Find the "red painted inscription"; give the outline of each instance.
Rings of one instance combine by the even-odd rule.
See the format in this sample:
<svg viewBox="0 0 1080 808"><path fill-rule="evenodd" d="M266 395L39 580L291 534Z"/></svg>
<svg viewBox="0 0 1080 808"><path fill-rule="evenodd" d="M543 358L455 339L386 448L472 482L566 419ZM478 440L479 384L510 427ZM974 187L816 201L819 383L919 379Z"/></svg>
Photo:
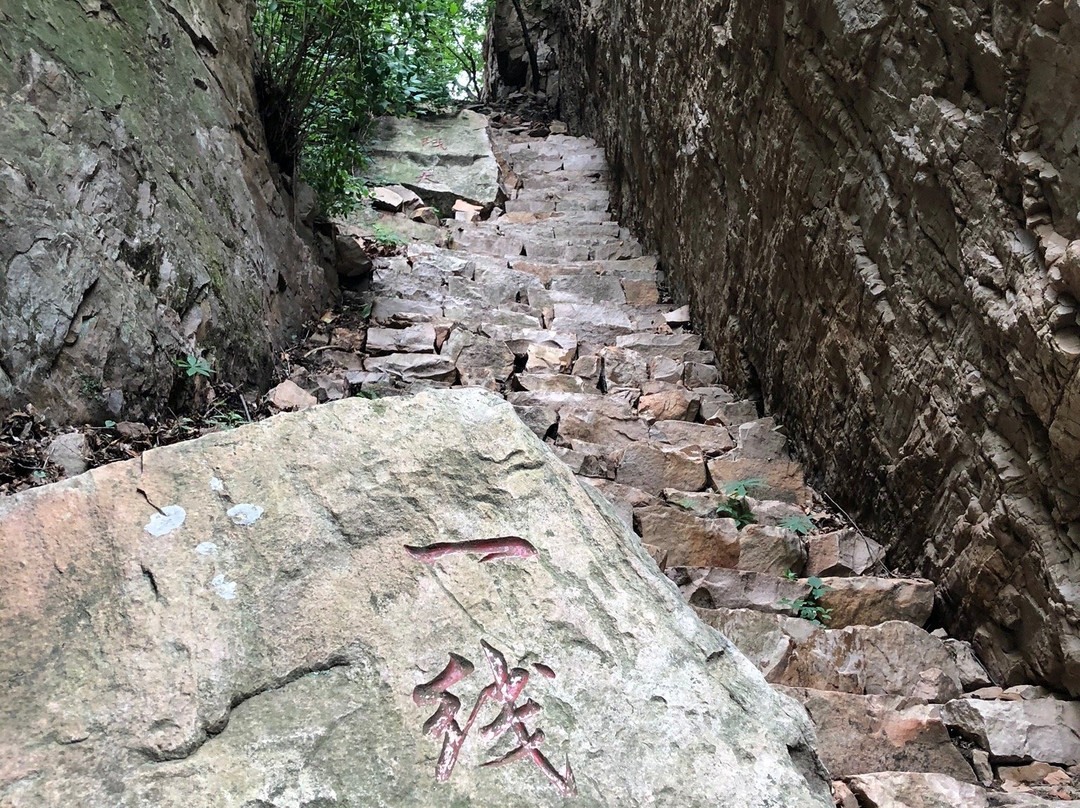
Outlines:
<svg viewBox="0 0 1080 808"><path fill-rule="evenodd" d="M415 687L412 700L419 706L435 705L435 711L424 725L424 732L434 737L442 736L443 745L436 767L436 780L446 782L450 777L464 743L484 706L491 701L501 710L494 720L477 730L485 741L496 741L508 732L513 734L516 746L504 755L481 764L485 767L500 766L518 760L531 760L562 794L568 796L576 793L574 778L568 759L562 772L556 769L539 748L545 737L541 729L530 732L525 722L539 715L540 706L531 699L518 703L529 680L529 671L522 668L509 668L503 654L482 640L482 648L492 672L493 681L481 691L463 726L457 720L462 701L448 690L472 674L475 667L470 661L456 654L451 654L447 665L433 680ZM534 666L544 675L554 679L555 673L547 666L539 663Z"/></svg>
<svg viewBox="0 0 1080 808"><path fill-rule="evenodd" d="M531 559L539 553L528 540L515 536L506 536L494 538L467 540L452 542L438 542L423 547L405 545L404 548L411 557L425 563L431 563L440 558L456 554L472 554L481 556L480 563L501 559L514 558Z"/></svg>

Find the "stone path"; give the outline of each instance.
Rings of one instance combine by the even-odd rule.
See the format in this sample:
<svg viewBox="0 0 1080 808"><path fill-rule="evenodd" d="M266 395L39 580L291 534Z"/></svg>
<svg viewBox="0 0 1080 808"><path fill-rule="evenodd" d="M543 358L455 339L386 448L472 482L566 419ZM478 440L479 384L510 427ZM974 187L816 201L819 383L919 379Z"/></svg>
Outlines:
<svg viewBox="0 0 1080 808"><path fill-rule="evenodd" d="M838 804L846 806L1039 805L1080 798L1080 703L1059 700L1038 686L994 687L968 644L923 629L934 605L933 583L887 575L882 546L823 510L773 420L720 384L713 354L690 329L688 311L664 300L664 279L655 259L610 216L604 156L592 140L555 134L542 139L495 130L493 140L508 198L487 222L455 222L445 248L413 243L404 255L376 260L367 340L340 328L326 347L346 358L335 383L321 385L333 398L350 392L380 397L432 386L476 385L504 394L523 419L582 480L602 492L706 622L728 635L774 684L804 703L819 731L819 752L836 781ZM790 603L807 598L809 577L818 576L827 593L804 605L832 609L828 629L791 615Z"/></svg>

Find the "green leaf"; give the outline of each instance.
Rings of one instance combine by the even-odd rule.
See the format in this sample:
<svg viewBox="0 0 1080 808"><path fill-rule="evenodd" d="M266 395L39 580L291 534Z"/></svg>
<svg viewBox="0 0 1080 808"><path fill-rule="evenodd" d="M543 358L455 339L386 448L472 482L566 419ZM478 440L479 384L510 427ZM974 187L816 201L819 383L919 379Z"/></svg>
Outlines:
<svg viewBox="0 0 1080 808"><path fill-rule="evenodd" d="M816 525L809 516L804 514L789 516L781 521L780 526L801 535L806 535L816 529Z"/></svg>
<svg viewBox="0 0 1080 808"><path fill-rule="evenodd" d="M764 478L748 478L725 483L720 490L730 497L745 498L750 490L763 487L764 483Z"/></svg>
<svg viewBox="0 0 1080 808"><path fill-rule="evenodd" d="M196 375L204 376L208 378L214 371L205 359L190 354L182 359L174 360L174 362L179 368L183 369L188 377L192 377Z"/></svg>

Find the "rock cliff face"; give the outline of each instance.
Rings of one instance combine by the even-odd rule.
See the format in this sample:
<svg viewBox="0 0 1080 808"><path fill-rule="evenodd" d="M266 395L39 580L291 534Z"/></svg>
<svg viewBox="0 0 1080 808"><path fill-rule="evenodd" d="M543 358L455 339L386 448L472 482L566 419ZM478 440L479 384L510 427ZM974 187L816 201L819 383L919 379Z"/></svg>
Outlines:
<svg viewBox="0 0 1080 808"><path fill-rule="evenodd" d="M625 218L652 239L732 381L761 389L767 405L782 416L828 490L848 492L844 504L891 542L891 561L942 583L938 612L955 631L969 634L1001 682L1031 677L1080 695L1077 589L1080 582L1080 339L1076 300L1080 293L1080 125L1080 4L1074 1L885 4L874 0L805 0L799 2L588 0L562 3L549 17L545 41L556 42L560 113L607 145Z"/></svg>
<svg viewBox="0 0 1080 808"><path fill-rule="evenodd" d="M57 420L81 421L120 416L139 418L166 399L178 375L172 361L185 352L204 353L223 379L267 380L273 349L326 295L326 280L290 223L291 203L276 189L267 159L252 89L250 2L46 0L5 4L0 13L0 140L5 144L0 161L0 410L30 402Z"/></svg>

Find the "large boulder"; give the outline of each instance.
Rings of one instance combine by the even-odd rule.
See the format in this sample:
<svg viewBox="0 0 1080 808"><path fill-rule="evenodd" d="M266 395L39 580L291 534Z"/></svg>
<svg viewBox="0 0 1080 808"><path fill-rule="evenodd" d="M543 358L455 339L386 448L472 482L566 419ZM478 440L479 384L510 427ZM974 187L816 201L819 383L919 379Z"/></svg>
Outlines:
<svg viewBox="0 0 1080 808"><path fill-rule="evenodd" d="M378 121L370 148L371 164L369 171L372 177L381 182L399 184L415 192L429 205L434 205L444 217L452 215L454 203L459 199L484 207L490 207L495 203L499 190L498 168L487 133L487 118L479 113L464 110L453 116L425 118L383 118Z"/></svg>
<svg viewBox="0 0 1080 808"><path fill-rule="evenodd" d="M831 805L807 716L794 701L772 690L753 666L721 636L699 622L603 499L576 481L503 401L480 390L425 393L410 399L341 401L173 446L0 502L0 546L7 577L0 594L0 681L0 785L6 806L187 806L195 802L241 806L563 805L568 792L583 806L670 804L798 807Z"/></svg>
<svg viewBox="0 0 1080 808"><path fill-rule="evenodd" d="M253 85L249 4L195 0L114 4L44 0L33 3L6 3L1 13L5 55L0 61L0 140L5 146L0 178L0 412L31 403L54 421L140 420L167 401L180 377L173 361L189 353L205 356L221 380L268 384L275 355L322 306L328 295L327 279L292 224L292 203L275 180L262 137Z"/></svg>

